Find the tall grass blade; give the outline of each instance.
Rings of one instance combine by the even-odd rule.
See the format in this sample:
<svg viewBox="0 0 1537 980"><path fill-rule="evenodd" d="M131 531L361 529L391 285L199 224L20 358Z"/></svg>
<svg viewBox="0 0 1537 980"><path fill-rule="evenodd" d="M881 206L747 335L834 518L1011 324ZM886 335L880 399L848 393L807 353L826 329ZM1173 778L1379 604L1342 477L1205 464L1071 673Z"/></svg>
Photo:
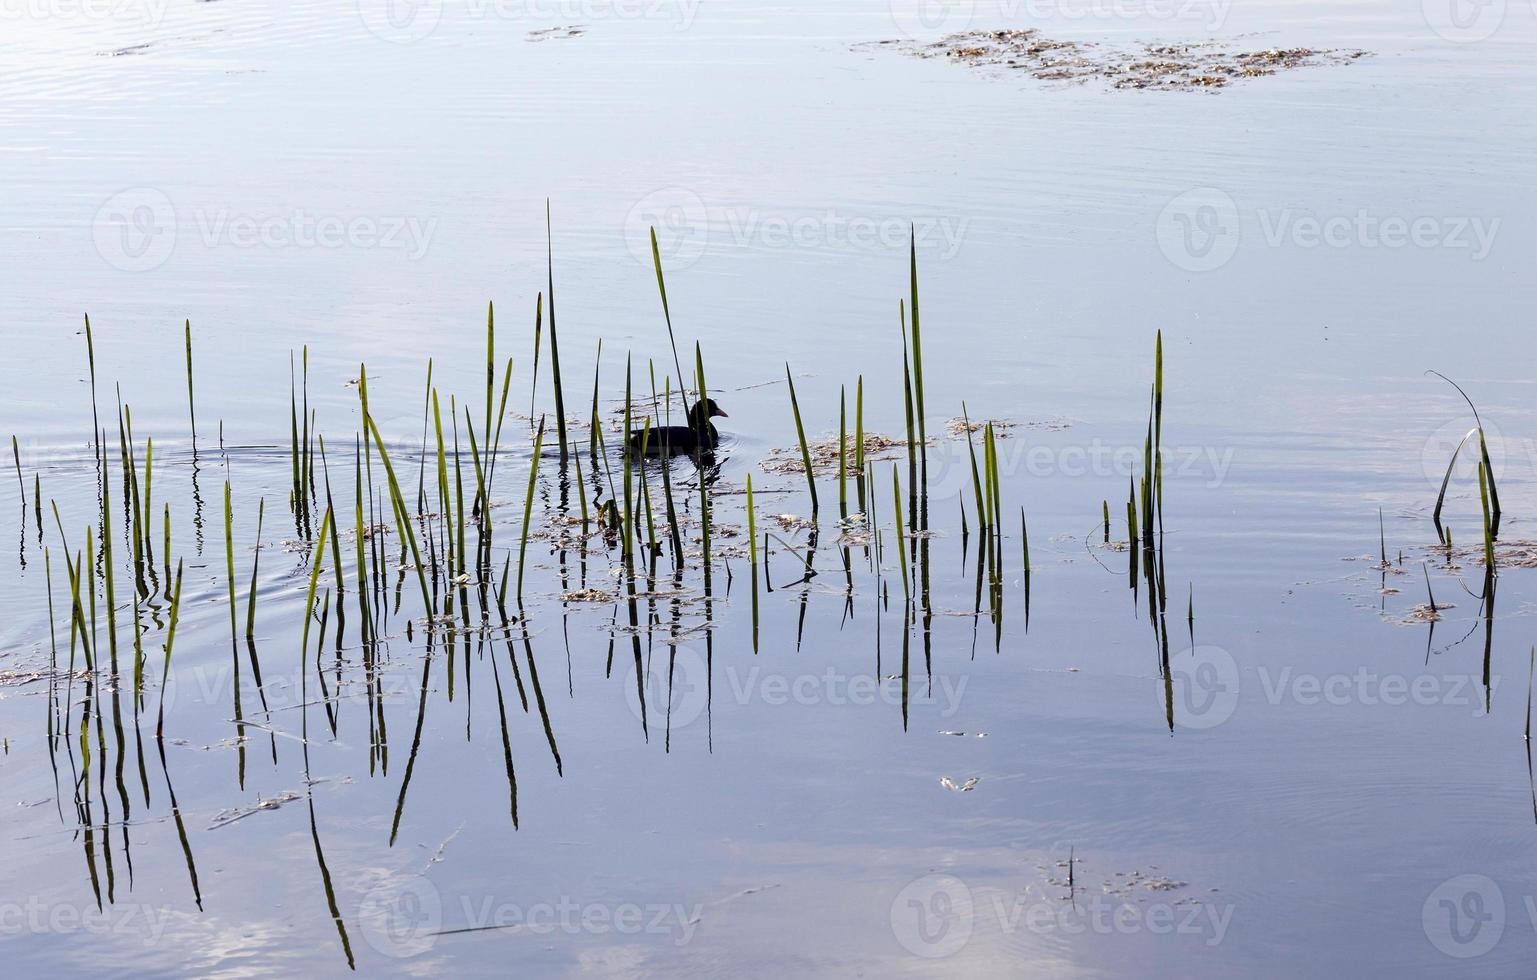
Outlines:
<svg viewBox="0 0 1537 980"><path fill-rule="evenodd" d="M798 404L795 387L788 363L786 363L785 370L794 421L802 459L805 470L813 515L818 511L818 500L811 456Z"/></svg>

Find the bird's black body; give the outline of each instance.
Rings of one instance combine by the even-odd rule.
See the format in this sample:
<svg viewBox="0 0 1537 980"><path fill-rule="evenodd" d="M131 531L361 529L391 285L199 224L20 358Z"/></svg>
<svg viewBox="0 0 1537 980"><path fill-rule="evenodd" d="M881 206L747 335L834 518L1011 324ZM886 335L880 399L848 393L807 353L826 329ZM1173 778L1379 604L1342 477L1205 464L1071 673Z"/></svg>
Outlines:
<svg viewBox="0 0 1537 980"><path fill-rule="evenodd" d="M714 417L727 417L727 413L720 409L712 398L693 405L689 412L689 424L685 426L667 426L651 428L649 433L642 431L632 431L629 447L633 453L641 453L643 440L645 454L659 456L712 451L719 443L719 434L710 419Z"/></svg>

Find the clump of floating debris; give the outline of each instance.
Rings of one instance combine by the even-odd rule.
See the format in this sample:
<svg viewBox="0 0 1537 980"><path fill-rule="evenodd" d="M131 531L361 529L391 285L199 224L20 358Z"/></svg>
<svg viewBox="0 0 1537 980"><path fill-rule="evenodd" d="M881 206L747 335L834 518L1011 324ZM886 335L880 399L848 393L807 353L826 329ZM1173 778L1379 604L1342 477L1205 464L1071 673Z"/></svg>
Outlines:
<svg viewBox="0 0 1537 980"><path fill-rule="evenodd" d="M838 438L808 443L807 450L815 473L837 475L840 455ZM760 465L768 472L778 474L805 474L805 464L798 447L774 449ZM865 459L884 458L900 449L905 450L906 441L867 431L863 436L863 455ZM848 435L845 441L843 458L847 467L846 475L852 478L860 475L854 464L858 457L859 443L854 435Z"/></svg>
<svg viewBox="0 0 1537 980"><path fill-rule="evenodd" d="M885 41L878 44L898 47L917 57L941 58L974 66L1022 71L1040 80L1086 82L1094 79L1108 82L1117 89L1221 89L1236 80L1266 76L1301 67L1349 63L1368 53L1357 49L1278 48L1255 51L1235 51L1225 42L1149 44L1123 48L1045 38L1036 29L973 31L950 35L932 43Z"/></svg>

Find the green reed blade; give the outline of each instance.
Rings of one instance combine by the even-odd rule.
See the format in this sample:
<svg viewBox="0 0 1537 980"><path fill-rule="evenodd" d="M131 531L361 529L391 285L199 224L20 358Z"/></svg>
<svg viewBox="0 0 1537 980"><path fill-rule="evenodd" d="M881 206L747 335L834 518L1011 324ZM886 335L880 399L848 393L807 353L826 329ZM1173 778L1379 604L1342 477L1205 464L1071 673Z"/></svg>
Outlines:
<svg viewBox="0 0 1537 980"><path fill-rule="evenodd" d="M234 564L232 530L232 509L230 484L227 479L224 483L223 499L224 533L226 548L226 568L229 615L231 627L232 650L238 637L236 609L236 590Z"/></svg>
<svg viewBox="0 0 1537 980"><path fill-rule="evenodd" d="M184 337L186 376L190 420L193 446L195 451L197 434L195 412L195 404L193 386L193 365L192 342L190 327L190 318L184 322Z"/></svg>
<svg viewBox="0 0 1537 980"><path fill-rule="evenodd" d="M436 461L441 520L439 526L445 529L452 527L452 518L447 466L438 392L435 388L432 393L432 411L436 442ZM451 548L444 554L448 577L452 577L454 573L452 552Z"/></svg>
<svg viewBox="0 0 1537 980"><path fill-rule="evenodd" d="M468 573L466 555L465 512L461 455L454 400L451 395L451 418L453 426L454 484L457 525L457 539L458 571L461 576Z"/></svg>
<svg viewBox="0 0 1537 980"><path fill-rule="evenodd" d="M926 432L921 333L920 324L918 278L916 258L916 239L915 230L910 229L910 298L911 308L913 385L916 401L919 443L926 453Z"/></svg>
<svg viewBox="0 0 1537 980"><path fill-rule="evenodd" d="M795 387L788 363L786 363L785 370L793 416L810 495L813 517L818 509L818 500L811 456L799 408Z"/></svg>
<svg viewBox="0 0 1537 980"><path fill-rule="evenodd" d="M706 592L709 592L712 573L711 540L712 531L711 508L709 493L709 481L706 477L705 468L701 465L699 469L700 504L700 516L702 535L702 561ZM700 344L696 341L695 356L696 383L699 401L708 404L707 388ZM815 496L813 487L813 510L815 510ZM811 474L808 466L808 481ZM792 384L792 406L794 401ZM804 448L804 437L802 443Z"/></svg>
<svg viewBox="0 0 1537 980"><path fill-rule="evenodd" d="M485 414L485 426L483 431L489 439L491 433L492 409L495 384L495 340L494 317L494 303L488 301L487 328L486 391Z"/></svg>
<svg viewBox="0 0 1537 980"><path fill-rule="evenodd" d="M536 294L536 311L533 362L533 373L530 398L530 420L535 410L539 372L539 364L542 344L544 295L542 291Z"/></svg>
<svg viewBox="0 0 1537 980"><path fill-rule="evenodd" d="M674 330L671 321L664 277L658 249L657 237L653 225L650 229L650 240L652 256L671 348L674 357L675 367L680 377L680 395L684 402L685 416L689 414L689 407L686 390L683 386L685 377L678 357ZM705 396L701 390L699 397L702 401Z"/></svg>
<svg viewBox="0 0 1537 980"><path fill-rule="evenodd" d="M1465 434L1454 449L1443 477L1433 512L1433 521L1440 538L1444 541L1446 536L1441 520L1441 516L1447 491L1459 453L1468 440L1480 430L1475 427Z"/></svg>
<svg viewBox="0 0 1537 980"><path fill-rule="evenodd" d="M1491 515L1491 502L1489 490L1490 479L1487 473L1488 468L1484 462L1480 461L1479 467L1480 499L1482 508L1483 528L1483 534L1486 568L1492 573L1495 567L1495 561Z"/></svg>
<svg viewBox="0 0 1537 980"><path fill-rule="evenodd" d="M426 382L424 393L422 424L421 447L420 456L417 507L419 516L425 512L425 472L427 464L427 441L432 394L434 390L432 378L434 366L433 360L430 356L427 363ZM366 377L360 374L360 396L366 396Z"/></svg>
<svg viewBox="0 0 1537 980"><path fill-rule="evenodd" d="M561 372L558 350L558 336L556 327L555 296L553 277L553 257L552 230L549 202L547 198L547 244L548 278L547 287L549 312L550 352L550 360L555 400L555 409L561 460L564 464L568 454L568 445Z"/></svg>
<svg viewBox="0 0 1537 980"><path fill-rule="evenodd" d="M302 434L300 447L302 461L300 490L304 497L306 514L308 514L310 501L310 493L313 489L313 468L311 448L312 444L312 421L308 399L308 344L302 346L302 378L301 385L302 407Z"/></svg>
<svg viewBox="0 0 1537 980"><path fill-rule="evenodd" d="M623 422L623 443L624 449L622 465L623 519L622 555L629 569L632 555L633 514L632 509L632 458L634 454L630 448L632 433L631 376L631 360L627 354L625 396Z"/></svg>
<svg viewBox="0 0 1537 980"><path fill-rule="evenodd" d="M425 608L430 617L436 614L436 608L431 598L417 541L395 472L376 424L367 410L366 395L365 391L360 394L363 399L363 418L384 466L399 533L408 543L417 574Z"/></svg>
<svg viewBox="0 0 1537 980"><path fill-rule="evenodd" d="M750 562L752 566L756 567L758 560L755 514L752 478L750 472L746 478L746 501L749 538Z"/></svg>
<svg viewBox="0 0 1537 980"><path fill-rule="evenodd" d="M898 560L902 574L904 596L910 598L911 593L907 567L906 548L906 534L903 527L903 515L901 501L901 492L900 477L897 466L893 463L892 472L892 479L895 521L895 534L898 550Z"/></svg>
<svg viewBox="0 0 1537 980"><path fill-rule="evenodd" d="M254 635L254 619L258 587L259 561L262 547L261 543L264 518L264 496L259 499L258 519L251 577L248 593L246 624L245 636L249 641Z"/></svg>
<svg viewBox="0 0 1537 980"><path fill-rule="evenodd" d="M841 516L847 517L847 487L846 483L847 461L846 392L844 386L840 386L840 410L838 467L839 471L839 502Z"/></svg>
<svg viewBox="0 0 1537 980"><path fill-rule="evenodd" d="M855 428L855 461L854 468L856 472L862 475L864 471L865 440L864 436L863 409L863 380L862 374L857 377L856 385Z"/></svg>
<svg viewBox="0 0 1537 980"><path fill-rule="evenodd" d="M111 510L110 491L110 480L102 480L102 528L101 541L104 578L108 640L111 670L114 677L118 675L116 614L113 565L114 567L110 514ZM95 595L93 588L92 599L94 605ZM106 465L104 459L103 464L104 470Z"/></svg>
<svg viewBox="0 0 1537 980"><path fill-rule="evenodd" d="M526 559L526 551L530 527L532 510L545 428L545 418L541 417L535 439L526 496L519 547L519 559L520 565L517 578L517 597L521 603Z"/></svg>
<svg viewBox="0 0 1537 980"><path fill-rule="evenodd" d="M1025 511L1022 506L1020 512L1022 553L1023 559L1023 569L1026 576L1030 574L1031 569L1029 545Z"/></svg>
<svg viewBox="0 0 1537 980"><path fill-rule="evenodd" d="M296 394L292 353L290 353L290 449L292 506L296 515L303 515L303 497L301 491L301 474L299 440L298 406Z"/></svg>
<svg viewBox="0 0 1537 980"><path fill-rule="evenodd" d="M979 531L987 529L987 508L984 498L982 480L977 460L976 452L971 425L969 421L969 414L965 401L962 402L963 415L962 420L966 435L975 501L976 512L978 517Z"/></svg>
<svg viewBox="0 0 1537 980"><path fill-rule="evenodd" d="M168 684L169 672L179 619L179 608L182 591L183 573L183 559L179 558L170 603L168 627L164 647L163 672L157 716L156 736L158 740L163 737L164 706L165 692Z"/></svg>
<svg viewBox="0 0 1537 980"><path fill-rule="evenodd" d="M26 497L24 479L22 475L19 457L19 447L17 438L13 433L12 437L13 459L23 506L23 522L25 518L25 508L24 506ZM22 529L25 530L24 524Z"/></svg>
<svg viewBox="0 0 1537 980"><path fill-rule="evenodd" d="M324 562L327 539L333 516L329 506L323 516L316 545L311 557L312 565L308 582L301 647L301 670L307 667L309 647L308 640L313 619L318 582Z"/></svg>
<svg viewBox="0 0 1537 980"><path fill-rule="evenodd" d="M599 386L602 351L602 342L601 337L598 341L594 364L594 377L591 410L589 425L589 454L595 465L598 458L598 446L601 439L601 423L599 409Z"/></svg>
<svg viewBox="0 0 1537 980"><path fill-rule="evenodd" d="M367 532L364 519L363 498L362 445L360 437L355 435L354 498L355 541L355 557L361 627L365 645L371 642L371 615L368 594L368 568L365 557L364 539L366 533L372 533L370 528ZM254 574L253 570L253 597L254 593ZM261 544L258 536L258 551Z"/></svg>

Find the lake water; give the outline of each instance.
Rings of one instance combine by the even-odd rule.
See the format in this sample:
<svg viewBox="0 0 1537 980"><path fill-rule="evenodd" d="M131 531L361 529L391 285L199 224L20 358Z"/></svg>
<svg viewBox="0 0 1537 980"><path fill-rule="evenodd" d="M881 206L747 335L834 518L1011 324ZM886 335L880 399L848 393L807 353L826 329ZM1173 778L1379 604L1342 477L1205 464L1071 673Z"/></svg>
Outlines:
<svg viewBox="0 0 1537 980"><path fill-rule="evenodd" d="M1083 976L1519 975L1537 951L1537 817L1526 745L1535 486L1532 333L1537 12L1528 3L820 3L694 0L598 3L5 0L0 48L2 435L16 434L20 479L0 480L11 586L0 595L0 942L16 975L376 975ZM545 289L548 200L566 407L589 496L622 484L619 423L628 353L640 402L674 369L645 231L655 225L682 359L699 342L726 440L709 472L715 556L708 596L700 573L697 470L685 459L670 470L689 555L676 589L669 548L633 633L618 546L573 547L579 504L554 452L548 330L533 391L535 295ZM496 302L496 374L515 361L491 507L493 591L510 561L509 620L470 583L471 629L428 624L372 457L387 616L365 645L355 583L353 481L359 373L413 514L419 480L435 511L437 453L421 454L428 357L450 447L457 417L466 501L476 496L467 428L484 440L486 302ZM1241 81L1219 92L1139 92L978 69L869 43L1024 26L1105 49L1168 41L1367 50L1368 58ZM836 476L819 473L820 533L774 515L810 516L789 409L786 361L810 439L837 439L839 391L864 380L865 429L901 439L909 228L921 283L930 535L903 541L928 596L905 603L890 480L912 489L904 445L872 459L880 547L840 536ZM90 313L113 535L118 659L131 674L135 583L116 436L118 395L130 407L140 476L153 437L153 568L141 599L146 691L110 679L105 583L96 594L98 676L70 673L69 554L100 529L84 314ZM1129 551L1103 545L1103 507L1123 541L1128 487L1142 476L1156 331L1164 338L1162 617L1128 583ZM327 548L304 646L313 545L291 511L290 367L308 345L309 397L339 518L342 590ZM1479 405L1503 508L1498 602L1486 617L1477 470L1460 465L1446 497L1454 560L1438 547L1431 512L1448 458L1474 419L1457 392L1426 369L1453 377ZM978 589L979 533L966 441L945 430L964 404L971 419L1000 419L1001 612ZM185 573L162 734L155 738L168 611L160 507ZM750 474L771 551L755 620L742 488ZM534 439L529 415L550 417L524 571L517 552ZM594 475L586 434L599 338L608 471ZM193 333L197 448L189 436L183 322ZM223 517L229 481L237 622L232 639ZM246 601L259 552L254 636L261 686L245 638ZM1018 519L1030 524L1029 622ZM1430 583L1442 619L1411 623Z"/></svg>

